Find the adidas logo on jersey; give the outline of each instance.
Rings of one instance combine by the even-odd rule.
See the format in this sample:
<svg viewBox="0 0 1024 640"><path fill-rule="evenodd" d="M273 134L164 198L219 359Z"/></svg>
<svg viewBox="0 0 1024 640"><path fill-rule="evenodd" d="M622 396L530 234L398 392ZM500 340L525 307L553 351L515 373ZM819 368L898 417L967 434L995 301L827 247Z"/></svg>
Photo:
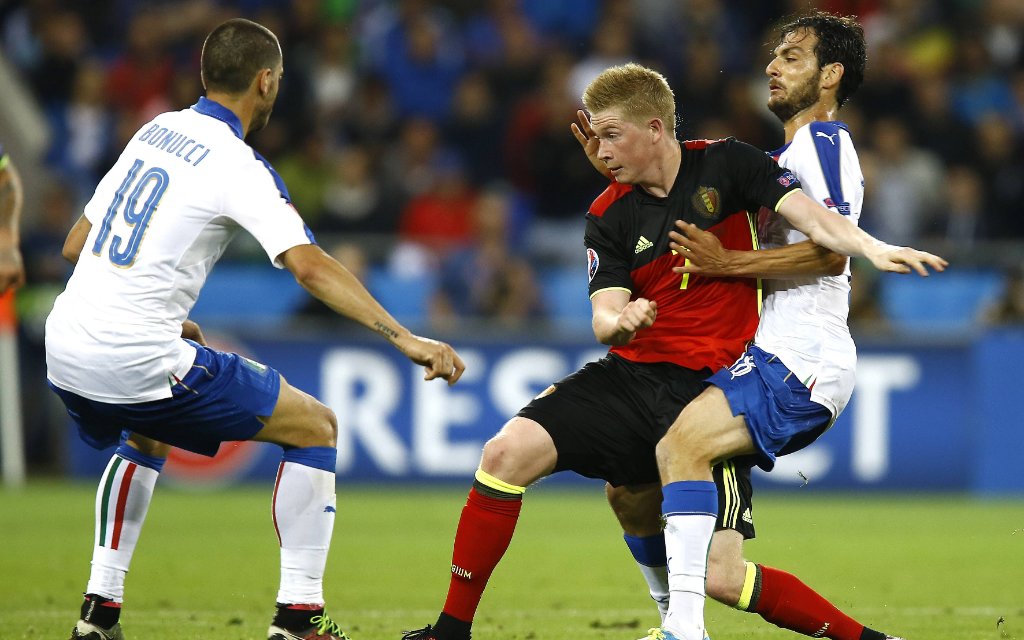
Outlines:
<svg viewBox="0 0 1024 640"><path fill-rule="evenodd" d="M641 235L637 242L635 249L635 254L638 254L644 251L653 247L653 242Z"/></svg>
<svg viewBox="0 0 1024 640"><path fill-rule="evenodd" d="M751 511L748 506L744 511L742 515L742 520L748 524L752 524L752 516Z"/></svg>

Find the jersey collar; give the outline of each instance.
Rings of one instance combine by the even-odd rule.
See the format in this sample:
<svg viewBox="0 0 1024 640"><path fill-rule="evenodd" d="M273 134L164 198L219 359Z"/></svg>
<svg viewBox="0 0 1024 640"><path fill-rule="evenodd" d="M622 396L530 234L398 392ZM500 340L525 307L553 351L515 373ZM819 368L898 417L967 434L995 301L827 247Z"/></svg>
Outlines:
<svg viewBox="0 0 1024 640"><path fill-rule="evenodd" d="M244 139L241 121L233 112L219 103L202 96L191 108L201 114L209 116L222 121L228 125L239 139Z"/></svg>

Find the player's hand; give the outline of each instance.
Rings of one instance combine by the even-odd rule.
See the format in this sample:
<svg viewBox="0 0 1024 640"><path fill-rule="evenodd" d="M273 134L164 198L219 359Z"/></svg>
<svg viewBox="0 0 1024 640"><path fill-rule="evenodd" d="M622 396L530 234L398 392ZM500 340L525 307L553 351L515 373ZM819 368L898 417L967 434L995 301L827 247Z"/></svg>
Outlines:
<svg viewBox="0 0 1024 640"><path fill-rule="evenodd" d="M19 250L16 246L0 246L0 294L5 293L9 289L16 289L22 286L25 282L25 276L23 263L21 254Z"/></svg>
<svg viewBox="0 0 1024 640"><path fill-rule="evenodd" d="M656 318L657 312L657 305L655 301L641 298L628 302L619 315L616 324L616 333L624 337L629 337L622 344L631 340L638 330L652 326Z"/></svg>
<svg viewBox="0 0 1024 640"><path fill-rule="evenodd" d="M454 384L461 376L465 369L465 364L461 358L449 344L411 334L406 338L396 342L396 347L407 357L415 363L425 367L425 380L441 378L447 381L449 386Z"/></svg>
<svg viewBox="0 0 1024 640"><path fill-rule="evenodd" d="M195 322L186 318L182 325L181 337L185 339L191 340L203 346L208 346L200 326Z"/></svg>
<svg viewBox="0 0 1024 640"><path fill-rule="evenodd" d="M870 252L867 256L875 267L882 271L901 273L911 273L912 270L922 277L929 276L928 266L938 272L944 271L949 262L937 255L907 247L899 247L880 243L875 250Z"/></svg>
<svg viewBox="0 0 1024 640"><path fill-rule="evenodd" d="M578 110L577 113L579 124L571 123L570 128L591 163L598 172L610 180L614 179L611 172L607 166L598 156L599 141L594 133L589 119L586 113L582 110Z"/></svg>
<svg viewBox="0 0 1024 640"><path fill-rule="evenodd" d="M730 257L733 251L725 249L718 237L712 233L701 229L695 225L678 219L675 224L678 231L674 230L669 232L669 247L686 258L686 263L682 266L672 268L673 272L680 274L692 273L708 276L724 276L729 275Z"/></svg>

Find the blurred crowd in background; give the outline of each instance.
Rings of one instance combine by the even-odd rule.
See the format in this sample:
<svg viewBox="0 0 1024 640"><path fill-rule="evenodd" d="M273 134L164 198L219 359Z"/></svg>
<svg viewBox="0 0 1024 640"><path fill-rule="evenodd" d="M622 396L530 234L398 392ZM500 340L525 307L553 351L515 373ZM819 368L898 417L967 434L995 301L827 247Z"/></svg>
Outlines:
<svg viewBox="0 0 1024 640"><path fill-rule="evenodd" d="M453 329L474 318L516 327L544 322L566 296L578 296L587 312L583 213L606 183L591 167L569 130L586 84L604 67L635 60L664 72L676 92L680 138L737 137L768 151L782 145L782 127L764 107L768 92L764 72L774 40L772 27L781 17L813 7L859 17L867 35L869 60L865 84L840 114L857 143L867 183L862 225L886 241L919 245L944 253L965 273L977 271L994 284L991 297L971 313L973 322L1024 322L1024 2L1017 0L582 0L105 0L31 0L0 5L0 51L31 91L50 128L44 187L34 194L25 222L24 249L30 286L60 286L68 273L59 251L67 230L129 137L155 113L191 106L202 92L198 71L201 40L214 25L238 14L257 20L279 34L286 72L272 120L249 141L283 176L296 206L323 246L368 282L413 281L431 326ZM852 322L886 324L886 298L870 270L856 269ZM257 246L242 240L226 259L269 269ZM301 318L326 318L323 308L313 303L293 309ZM572 287L549 286L566 279Z"/></svg>

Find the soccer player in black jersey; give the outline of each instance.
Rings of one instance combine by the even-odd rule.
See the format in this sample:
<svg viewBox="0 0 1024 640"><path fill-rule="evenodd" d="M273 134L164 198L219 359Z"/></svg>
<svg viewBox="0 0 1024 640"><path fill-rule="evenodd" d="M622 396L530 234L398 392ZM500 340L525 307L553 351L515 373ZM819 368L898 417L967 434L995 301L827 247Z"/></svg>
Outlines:
<svg viewBox="0 0 1024 640"><path fill-rule="evenodd" d="M713 232L731 249L753 249L756 241L752 215L763 207L781 211L815 232L810 236L841 249L869 253L880 268L901 269L906 261L919 267L924 254L881 245L820 218L831 214L800 193L798 180L757 149L733 140L680 144L674 136L675 106L672 91L660 74L633 64L606 70L589 86L584 98L600 140L599 154L617 180L590 207L586 237L595 337L612 348L609 355L556 383L526 406L485 445L480 466L457 529L448 596L436 625L405 634L406 639L464 640L469 638L472 621L487 581L510 542L527 485L551 473L568 470L620 485L658 482L653 448L684 406L701 392L709 372L731 362L751 337L757 322L757 284L748 279L675 275L671 268L685 265L686 257L668 249L668 236L678 218ZM706 308L718 313L709 321Z"/></svg>
<svg viewBox="0 0 1024 640"><path fill-rule="evenodd" d="M770 623L805 635L843 640L883 640L893 637L869 628L844 613L794 575L766 565L743 561L743 540L754 537L750 475L751 461L728 461L715 467L713 478L718 492L719 512L708 555L706 594L738 610L755 612ZM773 89L769 106L785 125L788 143L798 128L811 122L833 122L839 108L857 89L863 77L866 58L863 31L854 19L814 11L778 27L779 46L766 72ZM792 251L761 250L754 252L727 251L712 233L697 231L691 227L687 234L691 269L703 274L787 279L842 275L847 258L807 241L787 247ZM669 595L666 556L661 517L661 483L640 486L606 486L607 497L623 529L625 539L663 616L668 612ZM583 110L571 129L596 170L611 179L609 168L597 155L599 143ZM827 67L835 76L822 78L821 70ZM797 248L802 246L806 255L798 254Z"/></svg>

